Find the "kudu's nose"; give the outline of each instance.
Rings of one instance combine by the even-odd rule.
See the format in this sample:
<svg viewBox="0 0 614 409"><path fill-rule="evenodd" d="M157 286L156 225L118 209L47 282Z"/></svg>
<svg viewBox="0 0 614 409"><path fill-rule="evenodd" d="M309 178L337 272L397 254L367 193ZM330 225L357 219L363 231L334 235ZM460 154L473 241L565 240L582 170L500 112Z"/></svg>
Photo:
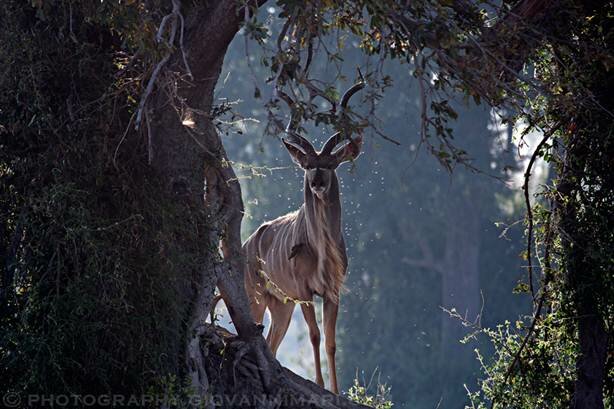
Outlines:
<svg viewBox="0 0 614 409"><path fill-rule="evenodd" d="M311 186L312 190L319 192L321 192L325 190L325 188L323 183L312 183Z"/></svg>

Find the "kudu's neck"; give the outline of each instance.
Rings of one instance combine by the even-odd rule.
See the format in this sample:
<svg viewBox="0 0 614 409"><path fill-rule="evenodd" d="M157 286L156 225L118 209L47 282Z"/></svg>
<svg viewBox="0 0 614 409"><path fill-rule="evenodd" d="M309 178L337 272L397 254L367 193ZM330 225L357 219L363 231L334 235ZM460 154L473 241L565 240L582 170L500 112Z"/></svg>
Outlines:
<svg viewBox="0 0 614 409"><path fill-rule="evenodd" d="M335 172L331 176L331 184L323 200L318 199L311 191L307 178L305 178L304 191L305 201L303 210L304 214L302 219L305 224L304 228L306 233L309 246L317 258L317 265L316 276L321 284L320 295L337 303L339 299L339 294L342 287L347 265L347 258L345 254L345 247L341 227L341 209L339 193L339 184Z"/></svg>
<svg viewBox="0 0 614 409"><path fill-rule="evenodd" d="M312 225L311 227L318 230L327 229L334 240L341 240L341 210L339 184L335 171L331 176L331 183L330 187L322 200L315 196L311 190L306 175L304 181L304 203L306 222Z"/></svg>

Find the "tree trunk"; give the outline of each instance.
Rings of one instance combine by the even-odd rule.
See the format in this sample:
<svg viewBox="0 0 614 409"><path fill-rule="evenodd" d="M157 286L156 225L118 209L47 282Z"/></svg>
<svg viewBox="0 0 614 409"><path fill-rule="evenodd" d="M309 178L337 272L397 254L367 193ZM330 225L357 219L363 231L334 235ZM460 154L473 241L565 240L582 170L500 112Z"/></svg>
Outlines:
<svg viewBox="0 0 614 409"><path fill-rule="evenodd" d="M603 392L605 377L605 366L607 355L608 337L603 319L599 310L597 292L595 287L599 281L595 279L595 270L599 267L591 264L592 258L586 253L591 239L582 232L578 219L578 208L577 193L582 190L581 179L571 173L582 169L585 158L578 145L573 142L567 147L565 162L559 189L561 198L558 204L560 219L559 225L564 252L564 266L574 308L577 315L577 325L579 349L576 361L576 379L570 408L575 409L604 409Z"/></svg>
<svg viewBox="0 0 614 409"><path fill-rule="evenodd" d="M578 330L580 353L576 363L577 378L574 388L574 393L571 408L576 409L598 409L604 407L603 396L603 387L605 379L605 363L607 355L608 338L603 321L597 310L595 300L589 294L585 294L576 301L579 315Z"/></svg>
<svg viewBox="0 0 614 409"><path fill-rule="evenodd" d="M479 218L476 211L472 210L470 204L467 211L460 209L452 210L445 237L445 244L444 267L442 283L442 306L447 309L455 308L458 313L470 321L474 321L479 313L479 302L480 298L479 285ZM460 322L445 316L442 320L442 340L449 345L458 345L458 340L465 335ZM455 356L457 351L450 351L451 356Z"/></svg>
<svg viewBox="0 0 614 409"><path fill-rule="evenodd" d="M222 214L224 193L219 191L222 187L220 165L225 155L210 115L213 104L213 92L220 73L225 50L239 27L235 7L229 8L227 2L222 2L214 6L182 10L186 18L186 55L194 76L190 85L180 85L175 96L159 90L155 96L147 119L152 118L150 126L150 157L152 166L160 176L172 195L180 202L186 203L195 210L206 209L206 216L198 227L199 231L206 232L201 243L204 263L201 270L195 273L195 286L182 289L185 296L192 300L193 308L188 324L185 340L185 358L193 388L201 397L205 396L211 386L202 352L201 337L205 334L203 325L219 276L227 273L216 252L224 226ZM177 52L168 63L169 70L159 79L159 83L175 81L170 71L183 71L182 56ZM183 121L189 118L196 124L192 127L183 126ZM223 20L218 15L225 7L228 13ZM207 177L207 203L204 199L204 188ZM205 44L203 38L209 39Z"/></svg>
<svg viewBox="0 0 614 409"><path fill-rule="evenodd" d="M454 309L467 321L473 322L480 312L479 263L479 211L473 203L466 203L461 200L459 206L452 208L449 212L449 222L446 229L444 259L442 269L442 279L441 300L442 306L448 310ZM459 384L459 377L466 373L466 368L474 365L475 361L471 348L465 347L460 341L467 333L467 329L459 319L451 317L447 314L442 314L441 325L441 368L446 368L444 377L450 380L445 385Z"/></svg>

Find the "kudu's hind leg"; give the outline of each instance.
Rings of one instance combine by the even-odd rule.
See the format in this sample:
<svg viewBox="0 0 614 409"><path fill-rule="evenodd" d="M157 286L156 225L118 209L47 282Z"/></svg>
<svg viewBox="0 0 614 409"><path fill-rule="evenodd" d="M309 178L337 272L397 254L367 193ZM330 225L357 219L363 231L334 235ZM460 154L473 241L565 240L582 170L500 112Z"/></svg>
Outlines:
<svg viewBox="0 0 614 409"><path fill-rule="evenodd" d="M287 331L295 305L293 302L284 303L271 295L267 301L267 305L271 314L271 325L267 337L267 341L274 356L276 356L277 350Z"/></svg>
<svg viewBox="0 0 614 409"><path fill-rule="evenodd" d="M323 321L325 340L325 347L327 356L330 380L330 390L338 395L338 389L336 371L335 352L336 354L336 324L339 305L335 302L325 298L323 308Z"/></svg>
<svg viewBox="0 0 614 409"><path fill-rule="evenodd" d="M302 304L301 307L303 314L309 330L309 335L313 350L314 359L315 365L316 383L324 388L324 385L321 368L320 349L320 331L317 323L314 303L309 304Z"/></svg>

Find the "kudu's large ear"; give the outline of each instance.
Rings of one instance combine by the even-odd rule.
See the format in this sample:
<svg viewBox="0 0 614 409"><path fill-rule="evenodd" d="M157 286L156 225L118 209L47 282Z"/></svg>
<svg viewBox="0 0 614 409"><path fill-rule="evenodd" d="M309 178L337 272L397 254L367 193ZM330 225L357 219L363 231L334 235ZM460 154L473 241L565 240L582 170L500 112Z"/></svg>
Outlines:
<svg viewBox="0 0 614 409"><path fill-rule="evenodd" d="M333 153L337 166L344 162L348 161L352 161L356 159L361 153L362 143L362 136L358 135L356 138L349 140L351 141Z"/></svg>
<svg viewBox="0 0 614 409"><path fill-rule="evenodd" d="M288 141L284 138L282 138L282 142L283 142L291 157L294 163L302 168L306 168L307 159L307 155L303 151L293 144Z"/></svg>

